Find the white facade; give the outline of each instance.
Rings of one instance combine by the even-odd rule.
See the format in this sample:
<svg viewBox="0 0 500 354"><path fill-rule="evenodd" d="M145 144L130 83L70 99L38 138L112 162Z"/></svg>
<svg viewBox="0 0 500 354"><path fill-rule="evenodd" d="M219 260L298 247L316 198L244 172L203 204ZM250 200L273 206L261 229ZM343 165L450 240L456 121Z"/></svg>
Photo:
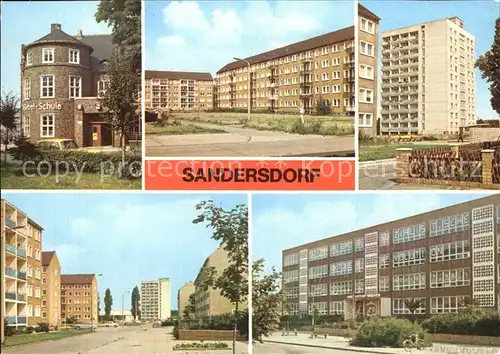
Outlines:
<svg viewBox="0 0 500 354"><path fill-rule="evenodd" d="M161 278L158 280L141 282L141 319L146 321L165 320L171 317L171 305L170 282L169 278Z"/></svg>
<svg viewBox="0 0 500 354"><path fill-rule="evenodd" d="M450 134L459 132L459 128L474 124L476 120L475 95L474 50L475 38L463 29L463 21L454 17L411 26L382 33L382 51L381 134Z"/></svg>

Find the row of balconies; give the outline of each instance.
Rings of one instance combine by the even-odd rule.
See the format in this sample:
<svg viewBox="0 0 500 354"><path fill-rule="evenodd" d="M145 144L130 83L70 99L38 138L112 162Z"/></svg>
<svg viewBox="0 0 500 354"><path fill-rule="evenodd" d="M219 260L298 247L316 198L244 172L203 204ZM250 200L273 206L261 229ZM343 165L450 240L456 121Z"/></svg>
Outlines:
<svg viewBox="0 0 500 354"><path fill-rule="evenodd" d="M12 268L8 267L6 267L5 270L5 275L8 276L16 278L14 277L16 277L19 279L26 280L26 272L18 271Z"/></svg>
<svg viewBox="0 0 500 354"><path fill-rule="evenodd" d="M16 248L14 245L9 244L5 244L5 250L10 253L21 257L26 258L27 254L26 253L26 249L19 247Z"/></svg>
<svg viewBox="0 0 500 354"><path fill-rule="evenodd" d="M5 319L8 325L25 324L27 323L27 317L25 316L6 316Z"/></svg>
<svg viewBox="0 0 500 354"><path fill-rule="evenodd" d="M26 295L27 294L23 293L7 292L5 293L5 297L7 300L11 300L25 302L26 300Z"/></svg>
<svg viewBox="0 0 500 354"><path fill-rule="evenodd" d="M11 219L7 217L5 219L5 225L9 227L10 228L15 228L16 226L16 222Z"/></svg>

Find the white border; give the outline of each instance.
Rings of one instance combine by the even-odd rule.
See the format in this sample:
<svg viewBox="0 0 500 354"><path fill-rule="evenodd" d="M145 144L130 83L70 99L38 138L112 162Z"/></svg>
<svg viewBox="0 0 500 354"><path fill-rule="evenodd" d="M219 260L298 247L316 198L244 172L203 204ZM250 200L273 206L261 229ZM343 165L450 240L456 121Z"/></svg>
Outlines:
<svg viewBox="0 0 500 354"><path fill-rule="evenodd" d="M141 191L145 191L145 140L146 136L145 135L145 69L144 71L146 57L146 53L145 44L146 40L145 33L145 21L146 1L141 1L141 60L141 83L140 81L141 89L141 144L142 166L142 172L141 181L142 179Z"/></svg>
<svg viewBox="0 0 500 354"><path fill-rule="evenodd" d="M252 195L250 191L247 194L248 222L248 239L247 243L248 249L248 296L247 300L248 312L249 316L248 317L248 353L251 354L253 353L253 330L252 326L253 322L252 287L252 276L253 272L252 270L253 266L252 245Z"/></svg>
<svg viewBox="0 0 500 354"><path fill-rule="evenodd" d="M355 166L354 176L355 180L355 187L354 191L359 191L359 126L359 103L358 99L359 95L358 89L359 83L359 32L358 34L359 26L358 5L358 0L353 0L354 12L354 28L355 36L354 42L355 66L354 75L355 73L354 88L354 101L355 105L354 126L354 134ZM372 121L373 123L373 116Z"/></svg>

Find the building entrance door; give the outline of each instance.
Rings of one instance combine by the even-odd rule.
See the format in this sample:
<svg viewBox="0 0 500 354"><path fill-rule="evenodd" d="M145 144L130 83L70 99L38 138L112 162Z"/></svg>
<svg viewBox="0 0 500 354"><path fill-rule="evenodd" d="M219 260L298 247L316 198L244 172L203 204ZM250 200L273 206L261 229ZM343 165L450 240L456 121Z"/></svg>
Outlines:
<svg viewBox="0 0 500 354"><path fill-rule="evenodd" d="M90 145L94 147L98 147L112 145L112 135L111 126L109 123L97 122L91 122L91 135L90 139L91 143Z"/></svg>

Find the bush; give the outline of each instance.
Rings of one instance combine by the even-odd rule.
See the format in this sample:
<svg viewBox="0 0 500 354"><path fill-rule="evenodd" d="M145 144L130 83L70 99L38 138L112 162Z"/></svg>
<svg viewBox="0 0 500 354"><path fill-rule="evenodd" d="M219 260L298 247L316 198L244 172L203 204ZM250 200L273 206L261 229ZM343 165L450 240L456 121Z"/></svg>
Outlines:
<svg viewBox="0 0 500 354"><path fill-rule="evenodd" d="M30 334L34 332L34 327L30 326L29 326L27 327L26 328L26 333Z"/></svg>
<svg viewBox="0 0 500 354"><path fill-rule="evenodd" d="M316 107L316 114L322 116L329 115L332 113L332 109L331 108L326 102L326 101L320 99L317 104Z"/></svg>
<svg viewBox="0 0 500 354"><path fill-rule="evenodd" d="M7 338L7 336L11 336L15 334L16 333L16 329L13 327L9 326L7 321L4 317L4 334Z"/></svg>
<svg viewBox="0 0 500 354"><path fill-rule="evenodd" d="M413 323L408 320L388 317L382 318L375 317L368 319L362 323L355 333L354 337L351 342L352 345L364 347L388 347L401 348L404 340L414 334L418 334L422 338L424 338L424 331L420 325Z"/></svg>
<svg viewBox="0 0 500 354"><path fill-rule="evenodd" d="M49 331L49 324L47 323L39 323L35 330L36 332L41 333L48 333Z"/></svg>
<svg viewBox="0 0 500 354"><path fill-rule="evenodd" d="M500 313L494 310L476 308L472 308L468 308L457 313L449 313L436 315L422 322L422 327L430 333L454 334L463 335L468 335L491 336L500 337Z"/></svg>
<svg viewBox="0 0 500 354"><path fill-rule="evenodd" d="M29 161L33 161L36 163L41 160L41 154L39 150L36 145L32 143L26 138L21 137L15 141L15 147L9 149L8 152L12 155L13 159L19 161L23 162Z"/></svg>

